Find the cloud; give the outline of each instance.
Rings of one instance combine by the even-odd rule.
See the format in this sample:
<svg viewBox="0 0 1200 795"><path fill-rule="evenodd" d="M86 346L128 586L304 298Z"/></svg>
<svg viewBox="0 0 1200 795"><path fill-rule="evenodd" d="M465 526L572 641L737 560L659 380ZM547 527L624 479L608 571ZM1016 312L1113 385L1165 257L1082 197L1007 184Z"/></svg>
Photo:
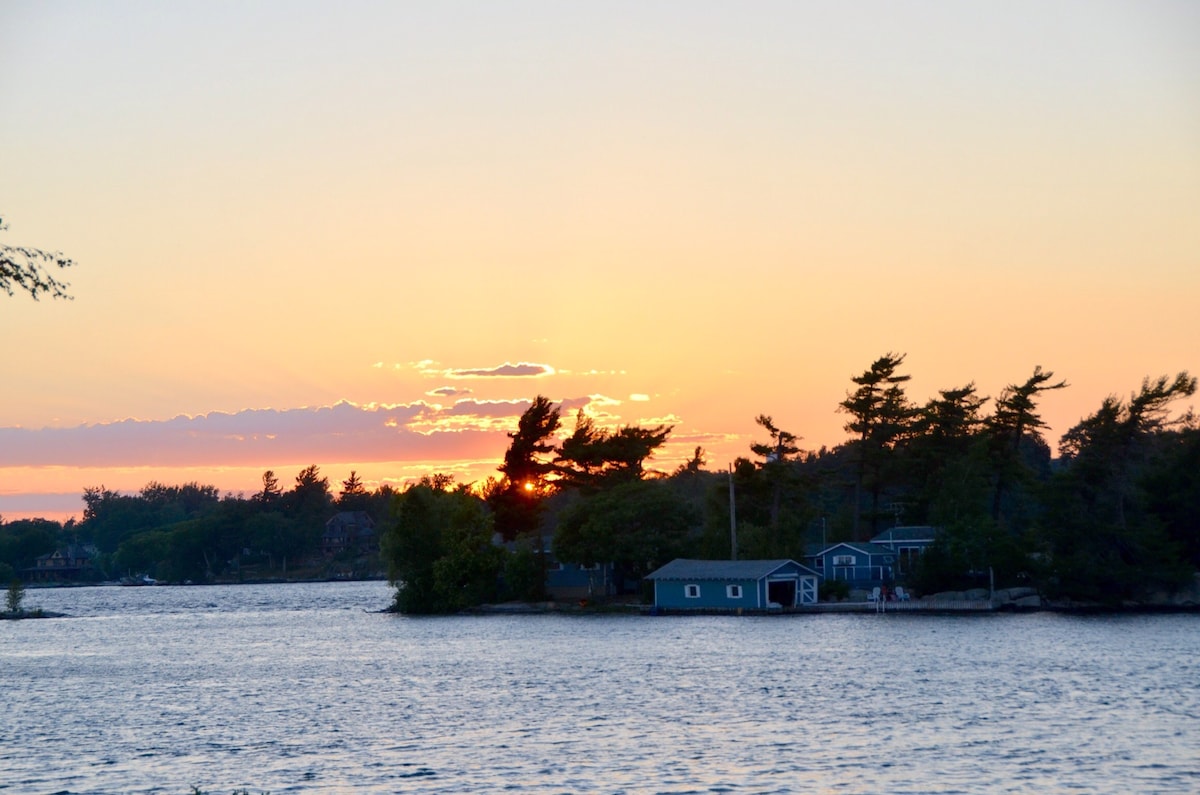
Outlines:
<svg viewBox="0 0 1200 795"><path fill-rule="evenodd" d="M68 514L78 512L81 500L80 491L66 492L5 494L0 494L0 515L6 514L24 514L37 511L59 514Z"/></svg>
<svg viewBox="0 0 1200 795"><path fill-rule="evenodd" d="M645 402L650 400L650 396L646 394L642 393L634 393L629 396L629 400L636 402Z"/></svg>
<svg viewBox="0 0 1200 795"><path fill-rule="evenodd" d="M679 424L682 418L672 413L657 417L641 417L636 420L635 424L643 426L648 426L667 425L674 426Z"/></svg>
<svg viewBox="0 0 1200 795"><path fill-rule="evenodd" d="M123 482L142 482L179 476L204 482L225 482L223 488L243 491L264 468L282 471L291 466L353 464L362 472L375 468L379 477L399 477L403 480L433 471L456 472L464 482L483 478L492 472L510 443L508 435L532 400L488 400L466 397L447 405L425 400L396 404L339 402L334 405L285 409L263 408L180 416L158 420L131 419L61 428L0 427L0 486L14 478L39 483L26 497L0 491L0 514L37 515L60 518L78 513L78 492L66 492L73 482ZM613 412L623 402L600 393L556 400L565 418L563 433L569 433L574 411L582 409L601 425L614 427L629 421ZM673 459L686 460L695 445L716 442L716 437L694 434L674 436L655 459L668 468ZM640 424L675 424L678 418L670 415ZM442 396L457 390L444 388Z"/></svg>
<svg viewBox="0 0 1200 795"><path fill-rule="evenodd" d="M0 428L0 467L240 466L277 464L301 461L348 461L443 460L501 456L508 441L504 434L530 403L526 401L498 402L460 401L448 409L420 401L409 404L371 404L362 406L343 401L331 406L286 409L249 409L234 413L216 412L195 416L182 415L166 420L125 420L66 428L27 429L16 427Z"/></svg>
<svg viewBox="0 0 1200 795"><path fill-rule="evenodd" d="M432 397L452 397L471 394L473 390L466 388L460 388L448 386L444 386L427 392L425 394Z"/></svg>
<svg viewBox="0 0 1200 795"><path fill-rule="evenodd" d="M438 376L451 379L480 378L511 378L542 377L557 374L555 368L546 364L519 362L515 364L508 362L497 366L481 368L464 368L438 369L434 368L435 362L424 360L413 365L425 376Z"/></svg>

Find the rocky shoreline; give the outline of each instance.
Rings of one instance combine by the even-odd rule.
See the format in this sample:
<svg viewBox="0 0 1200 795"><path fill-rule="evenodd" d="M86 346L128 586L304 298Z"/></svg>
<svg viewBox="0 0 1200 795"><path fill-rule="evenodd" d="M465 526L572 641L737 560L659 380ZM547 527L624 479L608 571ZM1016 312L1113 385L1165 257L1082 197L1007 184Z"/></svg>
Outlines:
<svg viewBox="0 0 1200 795"><path fill-rule="evenodd" d="M1120 602L1105 602L1068 599L1045 599L1033 588L1023 587L998 589L990 595L988 589L974 589L965 591L936 593L922 598L918 601L931 604L960 602L981 601L990 603L993 610L1014 611L1033 611L1042 610L1060 612L1181 612L1200 611L1200 573L1196 573L1189 585L1172 593L1161 591L1150 593L1140 600L1124 600Z"/></svg>

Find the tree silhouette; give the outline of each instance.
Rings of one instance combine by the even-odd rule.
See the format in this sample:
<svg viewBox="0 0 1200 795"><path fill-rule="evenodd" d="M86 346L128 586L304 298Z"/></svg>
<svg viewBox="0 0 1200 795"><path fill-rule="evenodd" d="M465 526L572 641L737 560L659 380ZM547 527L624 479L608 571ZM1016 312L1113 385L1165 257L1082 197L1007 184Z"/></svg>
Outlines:
<svg viewBox="0 0 1200 795"><path fill-rule="evenodd" d="M72 298L67 292L68 284L57 280L48 272L47 267L61 269L70 267L75 263L60 252L49 252L32 247L0 245L0 288L11 296L18 290L26 292L36 301L40 295L47 294L54 298ZM0 217L0 232L8 228L2 217Z"/></svg>
<svg viewBox="0 0 1200 795"><path fill-rule="evenodd" d="M856 473L853 512L853 535L855 540L861 540L861 502L864 486L869 486L871 491L871 522L873 536L879 512L879 503L884 484L884 471L895 445L908 431L916 412L907 399L902 386L911 376L896 373L905 360L905 354L889 353L873 362L863 374L850 379L859 387L839 404L839 410L851 415L853 419L844 426L846 431L858 435L855 444Z"/></svg>
<svg viewBox="0 0 1200 795"><path fill-rule="evenodd" d="M511 441L502 463L498 468L503 477L502 481L489 491L488 502L494 513L495 528L507 540L513 540L519 535L532 533L536 530L542 499L548 488L546 477L554 471L554 464L547 458L555 449L552 439L560 424L560 409L544 396L538 395L519 419L517 431L507 433Z"/></svg>
<svg viewBox="0 0 1200 795"><path fill-rule="evenodd" d="M1066 381L1050 383L1054 376L1053 371L1043 371L1040 364L1023 384L1006 386L997 400L994 412L987 422L988 431L991 435L994 475L992 514L994 520L1000 521L1004 499L1013 484L1022 477L1021 444L1028 434L1038 442L1042 441L1039 430L1046 426L1037 412L1037 399L1041 393L1068 387Z"/></svg>
<svg viewBox="0 0 1200 795"><path fill-rule="evenodd" d="M778 531L781 500L786 478L790 471L788 464L789 459L801 450L796 443L800 438L796 435L775 426L771 417L767 415L758 415L755 422L764 428L770 436L771 443L751 443L751 451L764 458L762 469L772 489L772 496L770 514L770 527L772 531Z"/></svg>

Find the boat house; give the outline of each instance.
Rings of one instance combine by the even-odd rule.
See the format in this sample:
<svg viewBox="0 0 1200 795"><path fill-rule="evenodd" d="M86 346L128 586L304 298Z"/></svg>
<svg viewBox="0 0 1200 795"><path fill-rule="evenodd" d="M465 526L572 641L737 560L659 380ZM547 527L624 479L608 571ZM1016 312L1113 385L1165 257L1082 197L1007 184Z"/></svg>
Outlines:
<svg viewBox="0 0 1200 795"><path fill-rule="evenodd" d="M818 596L818 573L790 559L734 561L675 559L647 576L654 586L654 607L675 610L701 610L776 609L816 603Z"/></svg>

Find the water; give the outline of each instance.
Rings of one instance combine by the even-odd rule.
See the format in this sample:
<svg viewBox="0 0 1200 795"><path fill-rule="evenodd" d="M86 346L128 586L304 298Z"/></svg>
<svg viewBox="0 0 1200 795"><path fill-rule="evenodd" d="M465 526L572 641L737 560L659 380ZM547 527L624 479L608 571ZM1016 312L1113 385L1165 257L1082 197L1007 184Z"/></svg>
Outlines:
<svg viewBox="0 0 1200 795"><path fill-rule="evenodd" d="M1078 617L1049 614L976 616L842 615L778 617L502 616L421 619L374 613L391 599L382 582L259 586L29 590L26 604L72 614L70 619L0 623L0 793L187 793L193 785L213 794L249 787L253 792L544 793L717 793L1200 792L1200 615Z"/></svg>

